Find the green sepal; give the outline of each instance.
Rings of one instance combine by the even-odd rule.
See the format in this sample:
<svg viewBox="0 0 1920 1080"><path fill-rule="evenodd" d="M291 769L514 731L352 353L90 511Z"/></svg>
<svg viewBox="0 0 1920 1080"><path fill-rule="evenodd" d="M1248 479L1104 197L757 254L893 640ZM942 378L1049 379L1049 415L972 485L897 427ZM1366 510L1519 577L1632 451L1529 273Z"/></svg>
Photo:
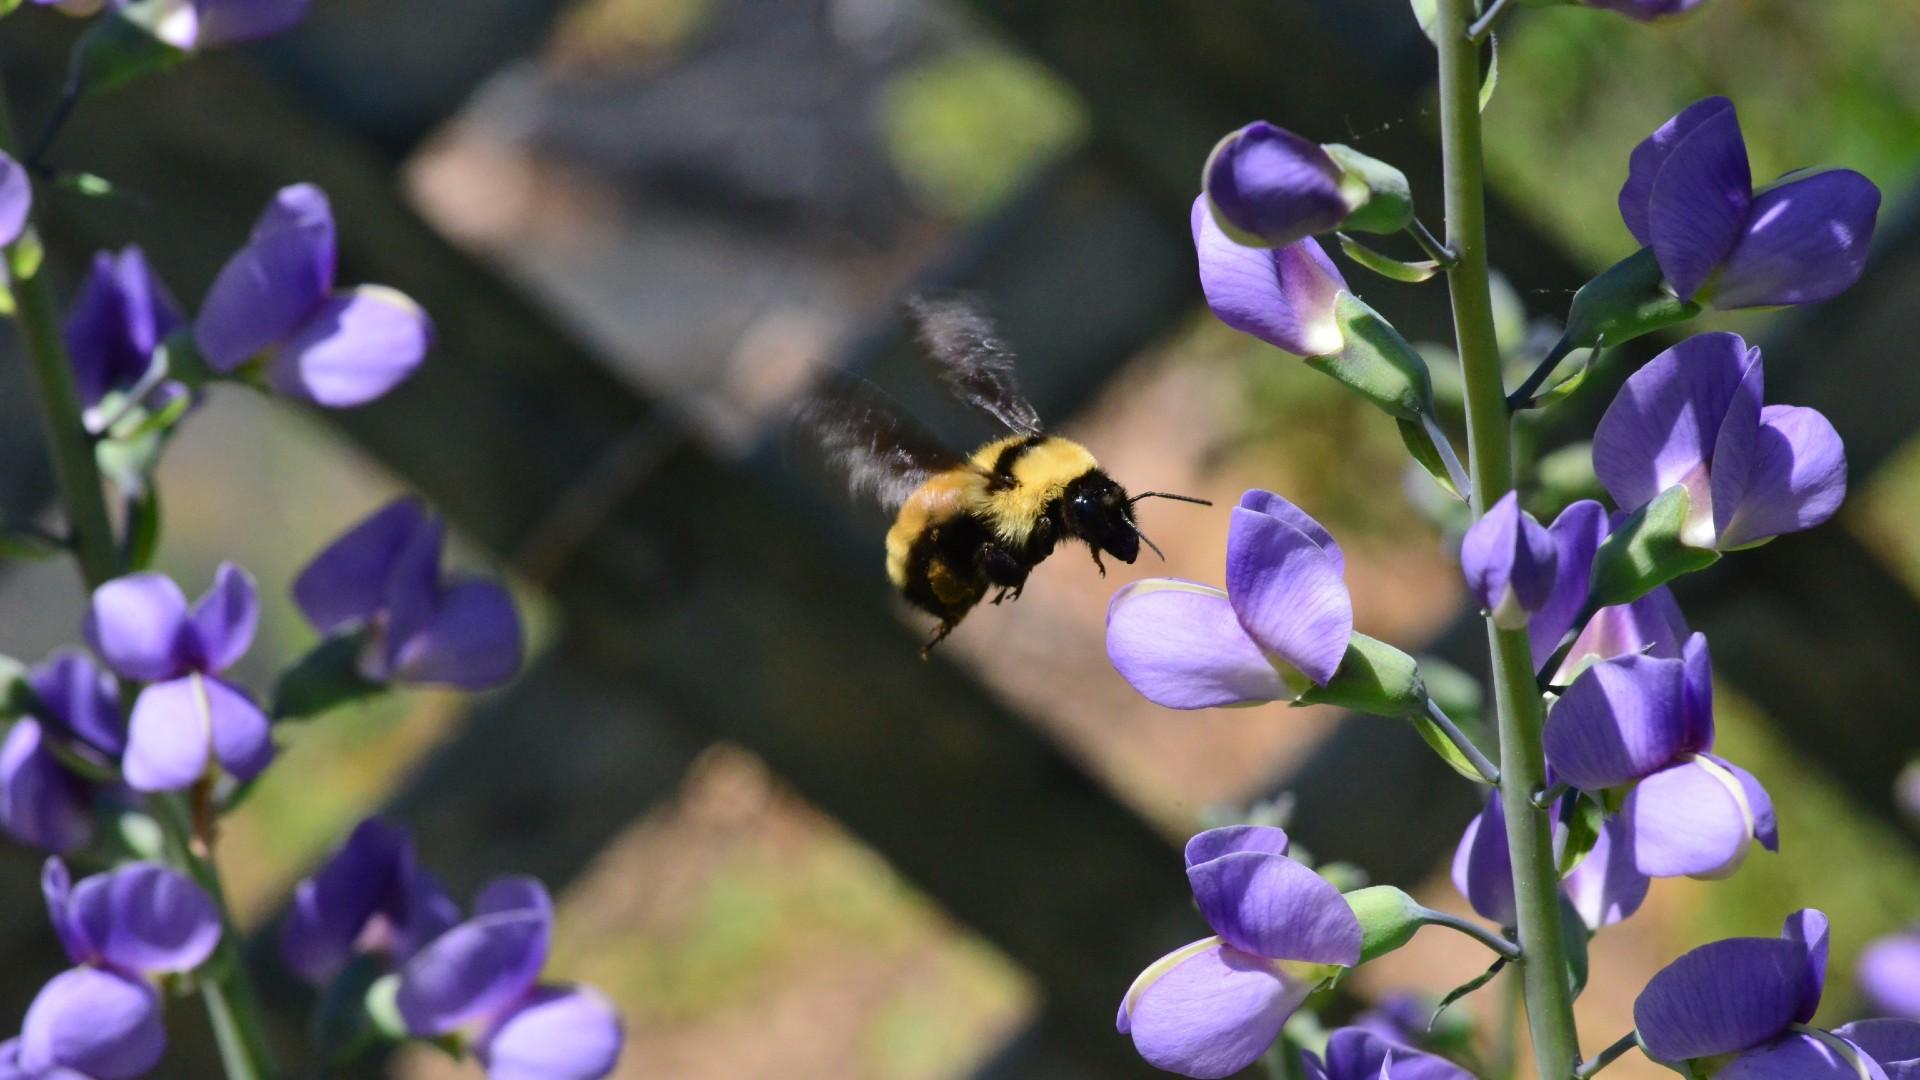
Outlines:
<svg viewBox="0 0 1920 1080"><path fill-rule="evenodd" d="M1431 279L1441 268L1434 260L1408 261L1399 260L1375 251L1342 234L1337 237L1342 252L1355 263L1393 281L1415 284Z"/></svg>
<svg viewBox="0 0 1920 1080"><path fill-rule="evenodd" d="M363 997L365 1012L375 1031L386 1038L395 1041L408 1039L410 1032L397 1004L397 997L400 981L399 973L389 973L371 982Z"/></svg>
<svg viewBox="0 0 1920 1080"><path fill-rule="evenodd" d="M0 17L4 17L12 13L20 7L24 0L0 0Z"/></svg>
<svg viewBox="0 0 1920 1080"><path fill-rule="evenodd" d="M282 674L275 687L270 714L275 722L306 720L347 704L365 700L386 691L384 685L370 681L361 674L358 664L365 640L360 634L330 638L318 645Z"/></svg>
<svg viewBox="0 0 1920 1080"><path fill-rule="evenodd" d="M1324 704L1384 717L1424 715L1428 695L1417 662L1411 656L1392 646L1363 634L1353 633L1350 638L1345 656L1326 687L1311 687L1295 701L1295 705Z"/></svg>
<svg viewBox="0 0 1920 1080"><path fill-rule="evenodd" d="M220 374L209 367L204 358L199 352L192 333L183 329L169 336L163 346L168 367L169 377L182 383L191 389L197 389L221 378Z"/></svg>
<svg viewBox="0 0 1920 1080"><path fill-rule="evenodd" d="M1573 902L1563 891L1559 891L1560 927L1564 953L1567 957L1570 998L1577 999L1587 984L1589 969L1588 949L1591 933Z"/></svg>
<svg viewBox="0 0 1920 1080"><path fill-rule="evenodd" d="M1344 898L1359 922L1362 932L1361 963L1366 963L1394 951L1408 943L1425 922L1427 909L1402 890L1388 885L1378 885L1346 893Z"/></svg>
<svg viewBox="0 0 1920 1080"><path fill-rule="evenodd" d="M124 542L123 561L126 573L138 573L152 568L157 552L162 531L162 519L161 504L157 485L148 484L139 494L128 501L128 517L127 532Z"/></svg>
<svg viewBox="0 0 1920 1080"><path fill-rule="evenodd" d="M1419 422L1396 418L1396 425L1403 443L1416 463L1450 495L1457 499L1465 500L1465 495L1459 491L1427 427Z"/></svg>
<svg viewBox="0 0 1920 1080"><path fill-rule="evenodd" d="M40 704L32 689L30 681L30 670L24 662L10 656L0 655L0 720L11 720L38 710Z"/></svg>
<svg viewBox="0 0 1920 1080"><path fill-rule="evenodd" d="M1342 229L1379 234L1397 233L1406 228L1413 219L1413 203L1409 181L1400 169L1341 144L1323 144L1323 149L1342 170L1341 189L1349 204L1355 207L1342 223Z"/></svg>
<svg viewBox="0 0 1920 1080"><path fill-rule="evenodd" d="M1644 248L1592 279L1575 294L1569 312L1564 338L1575 347L1615 346L1661 328L1691 320L1702 311L1699 305L1681 299L1667 286L1652 249Z"/></svg>
<svg viewBox="0 0 1920 1080"><path fill-rule="evenodd" d="M166 70L185 59L187 53L157 38L149 26L161 13L162 5L156 0L140 1L97 18L74 46L69 77L70 86L83 98L108 93L147 75Z"/></svg>
<svg viewBox="0 0 1920 1080"><path fill-rule="evenodd" d="M44 262L45 248L37 231L29 227L20 234L7 249L7 272L13 282L29 280L37 275Z"/></svg>
<svg viewBox="0 0 1920 1080"><path fill-rule="evenodd" d="M1592 603L1598 607L1626 604L1681 575L1708 567L1720 558L1719 552L1686 545L1680 536L1689 511L1689 495L1684 485L1675 484L1638 511L1604 541L1596 553L1591 576Z"/></svg>
<svg viewBox="0 0 1920 1080"><path fill-rule="evenodd" d="M1597 801L1577 792L1572 792L1560 802L1559 819L1566 829L1557 860L1558 873L1563 878L1577 869L1596 844L1606 818L1605 808Z"/></svg>
<svg viewBox="0 0 1920 1080"><path fill-rule="evenodd" d="M1344 341L1340 352L1306 359L1308 365L1333 377L1393 417L1418 423L1423 412L1432 408L1432 385L1426 363L1415 348L1375 311L1350 293L1342 292L1335 299L1335 315Z"/></svg>

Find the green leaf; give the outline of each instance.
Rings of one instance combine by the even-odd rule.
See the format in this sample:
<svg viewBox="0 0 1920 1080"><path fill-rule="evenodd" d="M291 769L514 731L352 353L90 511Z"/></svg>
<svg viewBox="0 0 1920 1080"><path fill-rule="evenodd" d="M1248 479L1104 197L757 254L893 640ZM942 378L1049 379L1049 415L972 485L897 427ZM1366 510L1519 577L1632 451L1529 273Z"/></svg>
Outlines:
<svg viewBox="0 0 1920 1080"><path fill-rule="evenodd" d="M1489 63L1478 97L1478 108L1483 114L1493 97L1499 78L1499 59L1497 35L1489 35Z"/></svg>
<svg viewBox="0 0 1920 1080"><path fill-rule="evenodd" d="M1486 784L1486 779L1463 753L1430 718L1422 715L1407 717L1423 741L1454 771L1463 777L1478 784Z"/></svg>
<svg viewBox="0 0 1920 1080"><path fill-rule="evenodd" d="M364 635L351 635L331 638L321 643L282 675L275 688L270 714L275 721L306 720L347 704L368 699L386 691L386 686L368 680L360 673L358 662L364 643Z"/></svg>
<svg viewBox="0 0 1920 1080"><path fill-rule="evenodd" d="M81 97L90 97L108 93L147 75L166 70L185 59L186 54L156 37L149 27L165 14L167 6L162 0L139 0L95 19L88 31L76 42L70 64L69 81Z"/></svg>
<svg viewBox="0 0 1920 1080"><path fill-rule="evenodd" d="M130 499L128 505L129 518L123 559L127 572L135 573L151 569L157 552L162 530L162 518L161 505L157 486L148 483L138 495Z"/></svg>
<svg viewBox="0 0 1920 1080"><path fill-rule="evenodd" d="M1638 251L1585 284L1574 296L1569 312L1565 338L1576 347L1616 346L1653 331L1691 319L1701 312L1699 305L1680 299L1667 286L1651 248Z"/></svg>
<svg viewBox="0 0 1920 1080"><path fill-rule="evenodd" d="M1562 891L1559 895L1561 933L1564 951L1568 961L1568 973L1571 997L1577 999L1586 985L1589 972L1588 947L1591 935L1584 921L1570 899Z"/></svg>
<svg viewBox="0 0 1920 1080"><path fill-rule="evenodd" d="M1433 277L1440 269L1439 264L1431 260L1409 262L1396 259L1368 248L1347 236L1340 233L1338 240L1344 254L1355 263L1391 280L1410 284L1423 282Z"/></svg>
<svg viewBox="0 0 1920 1080"><path fill-rule="evenodd" d="M1554 405L1571 397L1580 390L1594 369L1593 359L1596 354L1593 350L1574 350L1583 353L1572 373L1563 378L1552 386L1536 395L1533 400L1535 407L1544 407Z"/></svg>
<svg viewBox="0 0 1920 1080"><path fill-rule="evenodd" d="M1464 500L1465 496L1458 490L1430 433L1422 423L1400 419L1395 420L1403 443L1417 464L1438 483L1441 488L1454 498Z"/></svg>
<svg viewBox="0 0 1920 1080"><path fill-rule="evenodd" d="M1346 654L1329 683L1323 687L1312 687L1296 700L1295 705L1325 704L1385 717L1424 715L1427 695L1417 662L1409 655L1392 646L1362 634L1354 633L1350 638Z"/></svg>
<svg viewBox="0 0 1920 1080"><path fill-rule="evenodd" d="M1308 365L1336 379L1387 413L1399 419L1418 422L1423 413L1431 409L1432 394L1431 380L1423 358L1384 318L1349 292L1340 292L1335 299L1335 316L1341 327L1343 343L1339 353L1307 358Z"/></svg>
<svg viewBox="0 0 1920 1080"><path fill-rule="evenodd" d="M1595 846L1606 818L1605 810L1598 802L1579 793L1571 793L1561 801L1560 820L1566 827L1565 839L1558 861L1558 873L1563 878L1575 870Z"/></svg>
<svg viewBox="0 0 1920 1080"><path fill-rule="evenodd" d="M1596 553L1591 576L1592 604L1602 607L1628 603L1686 573L1709 567L1720 558L1719 552L1688 545L1680 538L1689 513L1689 495L1684 485L1676 484L1659 494L1606 539Z"/></svg>
<svg viewBox="0 0 1920 1080"><path fill-rule="evenodd" d="M3 17L11 13L21 6L24 0L0 0L0 17Z"/></svg>
<svg viewBox="0 0 1920 1080"><path fill-rule="evenodd" d="M1440 1001L1428 1023L1428 1029L1432 1030L1441 1019L1443 1015L1454 1003L1485 986L1502 971L1508 961L1505 957L1498 957L1485 972L1448 992Z"/></svg>
<svg viewBox="0 0 1920 1080"><path fill-rule="evenodd" d="M1381 885L1356 890L1345 894L1344 898L1359 921L1363 936L1360 962L1365 963L1396 950L1408 943L1425 922L1427 910L1404 891L1393 886Z"/></svg>

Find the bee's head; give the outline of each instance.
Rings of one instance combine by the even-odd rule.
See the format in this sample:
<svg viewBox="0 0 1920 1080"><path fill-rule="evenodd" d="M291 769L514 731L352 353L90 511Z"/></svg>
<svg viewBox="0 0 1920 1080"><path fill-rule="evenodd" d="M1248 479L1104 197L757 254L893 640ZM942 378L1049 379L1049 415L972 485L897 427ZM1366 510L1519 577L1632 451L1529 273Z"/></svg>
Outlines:
<svg viewBox="0 0 1920 1080"><path fill-rule="evenodd" d="M1131 504L1123 487L1097 468L1070 484L1065 492L1063 512L1065 534L1081 539L1098 551L1105 551L1126 564L1134 562L1138 555L1141 537L1133 517Z"/></svg>
<svg viewBox="0 0 1920 1080"><path fill-rule="evenodd" d="M1130 498L1122 487L1099 469L1095 469L1068 485L1064 496L1063 533L1086 542L1097 551L1105 551L1126 564L1135 562L1142 542L1159 554L1159 549L1139 530L1132 505L1145 498L1164 498L1210 506L1207 500L1160 492L1148 492Z"/></svg>

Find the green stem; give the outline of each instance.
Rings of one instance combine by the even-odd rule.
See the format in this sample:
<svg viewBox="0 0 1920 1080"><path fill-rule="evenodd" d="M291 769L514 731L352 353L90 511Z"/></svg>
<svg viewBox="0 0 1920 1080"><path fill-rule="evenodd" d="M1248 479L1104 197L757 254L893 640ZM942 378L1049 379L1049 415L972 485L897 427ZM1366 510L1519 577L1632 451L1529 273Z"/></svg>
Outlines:
<svg viewBox="0 0 1920 1080"><path fill-rule="evenodd" d="M1468 27L1468 38L1475 43L1483 41L1488 37L1509 8L1511 0L1492 0L1485 13Z"/></svg>
<svg viewBox="0 0 1920 1080"><path fill-rule="evenodd" d="M29 277L12 282L19 325L35 399L51 453L56 484L69 517L81 570L89 589L115 576L119 560L92 440L83 426L82 412L55 305L42 270ZM4 85L0 83L0 151L15 153L16 145ZM29 241L30 227L13 247ZM10 247L6 253L10 264L14 251Z"/></svg>
<svg viewBox="0 0 1920 1080"><path fill-rule="evenodd" d="M1534 407L1533 397L1547 378L1572 351L1574 347L1568 337L1562 336L1523 381L1508 398L1508 408L1515 412Z"/></svg>
<svg viewBox="0 0 1920 1080"><path fill-rule="evenodd" d="M1443 269L1449 268L1455 264L1456 260L1454 253L1435 237L1423 222L1414 216L1409 222L1405 229L1416 241L1428 257Z"/></svg>
<svg viewBox="0 0 1920 1080"><path fill-rule="evenodd" d="M1491 763L1473 742L1444 711L1437 701L1429 698L1427 702L1427 711L1429 718L1435 725L1462 754L1488 784L1498 785L1500 777L1499 770Z"/></svg>
<svg viewBox="0 0 1920 1080"><path fill-rule="evenodd" d="M214 955L202 971L199 984L228 1080L273 1080L278 1074L267 1037L264 1019L246 967L240 932L230 913L218 871L210 858L202 858L193 851L191 815L178 794L156 794L148 799L150 811L165 836L168 861L188 873L214 900L222 922L222 936Z"/></svg>
<svg viewBox="0 0 1920 1080"><path fill-rule="evenodd" d="M1574 1075L1581 1080L1587 1080L1638 1045L1636 1032L1629 1031L1590 1061L1580 1066Z"/></svg>
<svg viewBox="0 0 1920 1080"><path fill-rule="evenodd" d="M1438 0L1436 25L1448 248L1459 258L1448 279L1463 371L1474 509L1480 513L1512 488L1511 433L1491 301L1486 240L1484 174L1479 105L1481 78L1480 48L1469 37L1473 0ZM1543 784L1542 702L1535 685L1529 638L1524 630L1501 630L1488 623L1500 741L1501 790L1514 883L1524 994L1539 1080L1569 1080L1578 1059L1578 1042L1572 1014L1567 957L1561 936L1557 875L1545 816L1531 801L1532 792Z"/></svg>
<svg viewBox="0 0 1920 1080"><path fill-rule="evenodd" d="M1422 908L1421 920L1427 924L1449 928L1473 938L1485 945L1497 954L1510 960L1522 959L1521 946L1496 932L1465 918L1432 909Z"/></svg>

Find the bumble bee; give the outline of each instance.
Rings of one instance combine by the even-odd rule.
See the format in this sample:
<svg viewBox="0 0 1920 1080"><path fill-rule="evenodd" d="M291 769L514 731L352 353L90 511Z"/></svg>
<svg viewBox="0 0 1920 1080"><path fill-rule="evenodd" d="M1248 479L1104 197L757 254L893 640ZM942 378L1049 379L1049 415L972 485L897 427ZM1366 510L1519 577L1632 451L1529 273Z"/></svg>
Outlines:
<svg viewBox="0 0 1920 1080"><path fill-rule="evenodd" d="M964 457L919 435L872 387L849 387L817 397L803 406L798 421L856 495L871 496L896 515L886 538L886 572L906 601L940 619L922 655L942 641L989 592L998 589L991 603L1019 598L1030 572L1064 540L1084 541L1103 577L1102 552L1131 565L1142 543L1161 554L1135 522L1134 503L1154 496L1211 506L1206 500L1159 492L1131 496L1101 469L1093 455L1080 443L1045 433L1037 413L1018 389L1013 355L982 311L964 299L915 297L904 304L920 345L950 390L1009 431Z"/></svg>

